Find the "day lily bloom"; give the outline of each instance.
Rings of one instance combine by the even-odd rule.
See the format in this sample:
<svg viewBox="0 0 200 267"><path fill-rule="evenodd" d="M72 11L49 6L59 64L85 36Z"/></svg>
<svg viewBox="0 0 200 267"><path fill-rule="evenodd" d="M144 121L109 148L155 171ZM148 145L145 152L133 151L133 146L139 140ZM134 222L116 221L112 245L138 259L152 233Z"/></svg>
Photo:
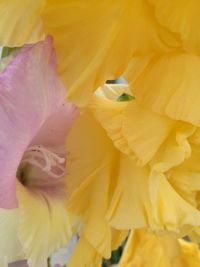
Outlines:
<svg viewBox="0 0 200 267"><path fill-rule="evenodd" d="M72 104L65 101L65 90L62 84L57 78L55 57L51 38L47 38L45 41L32 45L25 46L0 74L0 125L1 129L0 140L0 167L1 171L0 188L0 231L1 235L0 250L0 264L5 264L21 259L27 259L29 267L47 267L47 258L61 246L65 246L71 235L70 217L65 208L66 191L64 177L68 174L65 167L67 159L67 150L64 146L66 137L72 124L78 113L78 109Z"/></svg>
<svg viewBox="0 0 200 267"><path fill-rule="evenodd" d="M118 267L162 267L196 267L200 266L200 254L199 249L197 244L183 240L184 239L177 239L170 233L166 235L157 236L144 230L137 230L132 232L125 247L123 254Z"/></svg>
<svg viewBox="0 0 200 267"><path fill-rule="evenodd" d="M108 78L117 78L124 70L132 57L164 53L174 51L178 49L188 51L200 51L199 18L198 13L199 7L199 3L195 0L191 0L190 3L177 1L151 0L101 0L87 1L77 0L70 1L62 0L37 0L33 1L15 0L10 1L4 0L0 0L0 45L5 46L21 46L25 43L32 43L42 39L46 35L53 35L59 63L59 72L64 82L69 88L69 97L81 106L85 105L95 89L104 83Z"/></svg>
<svg viewBox="0 0 200 267"><path fill-rule="evenodd" d="M199 132L198 128L191 124L174 120L166 116L158 114L142 106L135 100L124 102L117 101L119 95L114 100L114 95L108 92L120 87L122 92L130 93L130 89L125 85L116 86L105 85L93 98L89 106L76 122L67 139L67 146L70 152L68 171L69 169L68 190L71 197L68 205L70 210L84 219L84 225L82 232L85 239L105 258L109 257L112 239L112 229L131 229L148 228L155 232L172 231L181 237L200 225L199 194L200 186L199 159L197 138ZM78 139L80 131L83 138Z"/></svg>

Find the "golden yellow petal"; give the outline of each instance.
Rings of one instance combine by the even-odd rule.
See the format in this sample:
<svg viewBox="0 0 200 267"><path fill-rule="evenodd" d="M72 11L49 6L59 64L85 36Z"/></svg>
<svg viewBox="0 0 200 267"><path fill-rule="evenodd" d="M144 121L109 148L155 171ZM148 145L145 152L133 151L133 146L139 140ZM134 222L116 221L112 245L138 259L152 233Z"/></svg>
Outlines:
<svg viewBox="0 0 200 267"><path fill-rule="evenodd" d="M156 231L163 230L175 231L179 234L184 233L196 226L198 226L200 222L200 212L188 200L189 199L183 197L179 190L170 183L167 179L164 172L155 171L153 168L150 173L149 167L138 167L132 158L126 155L121 154L120 159L120 165L117 183L113 197L108 209L106 218L110 222L111 226L118 229L149 228ZM159 165L160 169L166 167L164 163Z"/></svg>
<svg viewBox="0 0 200 267"><path fill-rule="evenodd" d="M54 0L49 0L43 16L45 28L45 32L53 36L55 41L55 45L59 61L59 72L68 89L68 97L80 106L86 105L93 91L97 89L100 85L104 84L107 79L117 78L122 74L133 54L148 54L156 51L160 52L173 50L175 47L180 46L180 41L176 34L170 32L156 21L152 7L145 0L134 0L136 1L124 0L110 1L104 0L84 1L80 0L72 1L59 0L55 2Z"/></svg>
<svg viewBox="0 0 200 267"><path fill-rule="evenodd" d="M199 267L200 265L200 254L199 250L198 245L194 243L190 243L180 239L179 242L179 243L181 247L181 252L183 261L186 265L188 267Z"/></svg>
<svg viewBox="0 0 200 267"><path fill-rule="evenodd" d="M139 159L140 163L144 164L148 162L154 155L161 145L165 140L168 136L173 127L174 122L165 116L161 116L153 112L138 105L137 101L123 102L112 101L107 99L103 99L99 97L93 97L92 108L96 117L100 122L105 129L117 148L124 153L134 157L135 156ZM111 86L107 86L107 90L108 92ZM116 86L111 89L117 89L117 84ZM121 84L119 87L121 88Z"/></svg>
<svg viewBox="0 0 200 267"><path fill-rule="evenodd" d="M179 33L181 38L183 42L183 47L188 51L194 51L199 52L200 48L200 34L199 30L200 22L199 16L200 2L197 0L189 0L191 1L183 0L170 1L166 0L149 0L150 3L152 3L155 9L155 14L157 18L161 24L169 29L173 32Z"/></svg>
<svg viewBox="0 0 200 267"><path fill-rule="evenodd" d="M138 76L134 74L132 79L130 75L128 77L131 84L132 91L135 96L137 101L141 103L142 106L147 107L159 113L164 114L174 119L186 121L199 126L200 124L200 114L199 110L200 94L199 88L200 80L200 57L195 54L189 54L178 52L180 53L172 53L154 57Z"/></svg>
<svg viewBox="0 0 200 267"><path fill-rule="evenodd" d="M166 140L161 146L152 160L151 163L152 168L156 171L161 172L165 172L169 170L174 167L177 167L185 161L191 157L191 145L189 141L189 138L195 133L196 127L190 124L177 121L174 125L173 129L170 133ZM162 164L162 166L159 165Z"/></svg>
<svg viewBox="0 0 200 267"><path fill-rule="evenodd" d="M113 228L120 229L131 229L136 228L149 227L156 228L157 226L153 217L151 203L149 194L148 190L148 168L143 167L143 168L137 166L135 161L129 156L121 154L120 158L117 182L114 193L113 197L110 203L106 218L110 223Z"/></svg>
<svg viewBox="0 0 200 267"><path fill-rule="evenodd" d="M115 181L110 179L111 173L115 173L115 164L117 164L117 153L102 127L95 119L91 111L85 111L75 123L68 137L66 146L69 153L67 169L69 174L66 176L68 192L70 193L71 197L68 203L69 210L81 216L84 222L83 233L92 246L103 256L109 258L112 247L112 237L111 228L105 220L105 216L111 193L115 183Z"/></svg>
<svg viewBox="0 0 200 267"><path fill-rule="evenodd" d="M195 188L196 192L198 189L197 179L192 176L191 185L185 193L183 192L184 184L188 184L186 180L181 181L179 173L181 169L191 157L192 153L191 147L188 140L190 136L194 133L195 129L192 125L178 122L177 123L165 143L164 142L154 157L150 164L151 170L149 181L151 201L154 208L154 215L157 219L159 221L163 222L169 230L175 230L173 226L177 225L182 230L186 229L186 225L190 225L197 226L200 218L200 213L197 208L197 204L190 198L194 196L192 192ZM186 176L190 169L192 173L192 165L185 166L185 174ZM181 183L178 187L178 180Z"/></svg>
<svg viewBox="0 0 200 267"><path fill-rule="evenodd" d="M67 188L70 195L83 183L87 177L94 175L100 170L107 167L109 168L109 164L111 160L111 158L116 156L116 152L114 148L112 143L107 136L106 133L99 123L94 117L93 112L87 109L75 122L67 137L66 146L67 151L69 151L68 159L68 164L67 168L69 174L66 176ZM73 175L73 179L69 178Z"/></svg>
<svg viewBox="0 0 200 267"><path fill-rule="evenodd" d="M160 173L152 172L150 178L149 182L150 186L150 196L153 209L153 213L156 221L161 225L168 230L174 231L178 233L186 233L190 229L191 230L194 226L198 226L200 222L200 212L196 207L192 205L179 194L178 190L171 185L164 174Z"/></svg>
<svg viewBox="0 0 200 267"><path fill-rule="evenodd" d="M124 111L126 107L128 104L128 102L120 102L112 101L110 100L97 97L93 97L91 104L92 109L94 112L96 119L100 122L102 126L106 131L108 135L113 142L116 147L121 151L126 154L134 154L130 147L129 146L128 142L124 135L122 127L123 125L124 115Z"/></svg>
<svg viewBox="0 0 200 267"><path fill-rule="evenodd" d="M47 267L47 258L55 251L59 248L65 246L67 242L71 237L71 225L69 219L68 213L65 207L62 199L53 198L41 193L35 193L27 189L18 183L17 186L17 196L19 203L20 220L19 225L19 237L24 249L28 263L30 267Z"/></svg>
<svg viewBox="0 0 200 267"><path fill-rule="evenodd" d="M124 137L128 140L128 144L142 163L143 164L147 163L155 154L164 141L165 141L172 130L174 125L174 121L165 116L161 116L155 113L150 110L144 108L137 104L137 101L133 101L129 103L124 111L123 126Z"/></svg>
<svg viewBox="0 0 200 267"><path fill-rule="evenodd" d="M67 267L101 267L102 258L90 244L85 238L82 234L81 236L70 259L70 260L67 265Z"/></svg>
<svg viewBox="0 0 200 267"><path fill-rule="evenodd" d="M112 250L116 250L121 244L122 246L122 242L125 240L129 233L129 230L117 230L113 228L112 231Z"/></svg>
<svg viewBox="0 0 200 267"><path fill-rule="evenodd" d="M200 262L199 252L197 244L187 242L183 240L179 240L171 234L159 236L147 232L143 230L138 230L131 233L119 264L119 267L156 267L195 267L199 266Z"/></svg>
<svg viewBox="0 0 200 267"><path fill-rule="evenodd" d="M0 46L6 46L11 47L22 46L26 43L34 43L39 41L44 38L43 23L41 17L40 18L46 0L19 0L21 1L15 0L0 0Z"/></svg>
<svg viewBox="0 0 200 267"><path fill-rule="evenodd" d="M191 147L191 156L187 159L181 164L175 168L174 168L168 172L168 179L173 186L176 190L181 196L195 207L199 209L200 205L199 193L200 191L200 168L199 164L200 154L200 147L197 145L192 144Z"/></svg>
<svg viewBox="0 0 200 267"><path fill-rule="evenodd" d="M200 213L193 204L188 199L183 197L180 191L169 182L167 172L173 168L181 164L191 156L191 148L187 139L194 134L195 127L189 124L178 122L171 123L168 118L164 118L152 112L142 111L139 106L135 109L131 106L136 104L134 101L130 102L115 102L104 98L94 97L92 105L92 111L86 111L78 120L71 132L68 142L67 148L70 153L68 168L69 166L68 186L71 197L69 206L72 211L82 216L85 223L84 234L90 243L105 257L109 256L111 245L111 235L107 220L113 228L124 229L147 227L156 230L170 230L182 233L188 231L189 228L196 226L200 223ZM145 146L152 150L149 159L149 164L142 167L138 166L132 154L125 150L129 146L129 141L136 151L145 151ZM126 120L120 118L125 108L127 111L127 129L132 129L132 112L136 112L136 126L135 130L125 131L121 125ZM140 138L133 143L132 136L136 136L140 123L145 118ZM99 119L111 138L115 144L122 152L116 151L100 124L95 118ZM152 144L148 139L148 133L149 131ZM152 121L153 131L148 120ZM157 131L159 134L159 138L155 138ZM124 139L123 130L127 135ZM146 131L144 126L149 126ZM161 129L157 130L157 124ZM103 233L100 237L99 232ZM130 111L128 108L130 104ZM99 207L97 211L96 206Z"/></svg>

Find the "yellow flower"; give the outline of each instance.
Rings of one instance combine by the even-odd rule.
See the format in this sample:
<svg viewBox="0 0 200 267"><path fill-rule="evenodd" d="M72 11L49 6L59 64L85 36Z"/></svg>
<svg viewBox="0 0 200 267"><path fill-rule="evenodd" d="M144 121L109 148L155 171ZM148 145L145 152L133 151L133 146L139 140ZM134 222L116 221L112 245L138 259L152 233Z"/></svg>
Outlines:
<svg viewBox="0 0 200 267"><path fill-rule="evenodd" d="M67 142L67 146L70 152L68 168L69 172L68 181L68 190L71 197L68 204L70 210L83 218L84 224L82 232L89 243L104 257L109 257L111 248L112 228L119 229L149 228L154 231L173 231L181 235L189 232L196 226L200 226L199 195L200 184L199 173L199 144L194 142L198 141L199 128L189 123L177 121L164 115L160 115L143 107L135 100L124 102L116 101L118 92L119 96L123 91L129 92L128 86L113 86L105 85L93 98L90 105L75 123Z"/></svg>
<svg viewBox="0 0 200 267"><path fill-rule="evenodd" d="M198 245L181 239L177 239L171 234L159 236L149 233L144 230L137 230L132 232L129 238L124 251L118 267L167 267L196 267L200 266L200 255Z"/></svg>
<svg viewBox="0 0 200 267"><path fill-rule="evenodd" d="M191 15L193 9L188 7L185 12L179 13L179 9L173 16L169 3L167 9L175 22L179 19L175 25L168 25L168 13L166 16L166 23L160 20L159 14L163 12L162 7L166 13L165 4L161 3L161 7L149 1L141 0L88 0L84 1L80 0L73 1L59 0L25 0L14 0L10 1L4 0L0 0L0 46L21 46L25 43L31 43L40 40L46 35L51 35L54 37L55 45L59 62L59 72L69 89L69 98L76 101L81 106L86 104L93 91L100 85L110 78L116 78L123 72L132 56L148 55L154 53L169 52L183 46L182 39L182 30L184 35L190 32L185 38L190 40L191 34L198 47L199 38L196 34L199 30L197 21L193 19L187 21L189 25L185 32L181 25L185 23L185 13ZM192 5L198 10L199 4L192 0ZM178 7L183 4L177 3Z"/></svg>

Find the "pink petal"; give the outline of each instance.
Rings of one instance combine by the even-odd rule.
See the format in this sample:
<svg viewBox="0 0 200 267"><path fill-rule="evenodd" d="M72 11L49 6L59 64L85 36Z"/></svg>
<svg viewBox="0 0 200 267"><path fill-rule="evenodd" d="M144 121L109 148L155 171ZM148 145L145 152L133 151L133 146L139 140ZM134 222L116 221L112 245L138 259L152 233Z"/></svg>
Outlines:
<svg viewBox="0 0 200 267"><path fill-rule="evenodd" d="M32 142L33 145L38 144L40 144L44 146L56 146L65 145L66 136L70 129L74 121L79 114L79 110L74 104L70 103L64 103L58 110L57 112L50 117L49 118L40 129L35 137Z"/></svg>
<svg viewBox="0 0 200 267"><path fill-rule="evenodd" d="M0 207L7 208L12 208L17 206L16 193L16 186L15 182L17 169L24 152L47 119L54 114L60 112L60 108L64 102L64 89L57 78L55 68L55 56L52 47L52 40L48 37L45 41L40 42L35 45L25 47L7 67L0 75L0 126L1 130L0 135L0 168L1 172L0 185Z"/></svg>

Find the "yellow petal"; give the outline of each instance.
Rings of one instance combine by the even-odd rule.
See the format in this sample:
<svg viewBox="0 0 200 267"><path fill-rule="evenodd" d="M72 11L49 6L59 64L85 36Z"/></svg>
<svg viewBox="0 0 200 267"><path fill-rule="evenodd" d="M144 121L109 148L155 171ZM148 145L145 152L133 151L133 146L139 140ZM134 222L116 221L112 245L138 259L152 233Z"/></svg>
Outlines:
<svg viewBox="0 0 200 267"><path fill-rule="evenodd" d="M66 177L68 192L72 195L67 205L72 212L81 216L84 222L83 233L92 246L103 256L109 258L112 248L112 237L111 228L105 220L105 216L111 193L113 189L115 182L110 179L110 175L115 172L115 159L117 163L117 153L105 132L100 125L95 119L91 111L85 111L75 123L67 139L66 147L69 152L68 165L68 169L69 175Z"/></svg>
<svg viewBox="0 0 200 267"><path fill-rule="evenodd" d="M128 102L117 102L97 97L93 97L93 100L91 105L94 112L95 116L97 119L105 129L106 130L108 135L114 143L116 147L124 153L127 154L133 154L133 152L129 146L128 142L125 137L122 128L122 126L124 118L124 110L128 104Z"/></svg>
<svg viewBox="0 0 200 267"><path fill-rule="evenodd" d="M127 229L147 227L156 227L154 218L153 217L152 210L148 188L148 169L138 167L135 162L131 157L122 154L120 157L118 176L117 182L114 194L108 210L106 218L114 228L119 229Z"/></svg>
<svg viewBox="0 0 200 267"><path fill-rule="evenodd" d="M20 220L19 237L24 249L28 263L30 267L47 267L47 258L56 250L61 247L66 245L68 240L71 238L71 227L68 214L62 199L58 199L48 196L44 194L36 193L32 192L24 187L18 183L17 186L17 197L19 202Z"/></svg>
<svg viewBox="0 0 200 267"><path fill-rule="evenodd" d="M155 12L156 16L161 24L169 29L173 32L179 33L182 40L184 48L189 51L199 51L200 47L200 34L199 29L200 23L199 16L200 2L197 0L189 0L191 1L183 0L170 1L166 0L149 0L150 4L151 2L155 8Z"/></svg>
<svg viewBox="0 0 200 267"><path fill-rule="evenodd" d="M140 161L140 163L144 164L148 162L153 156L168 136L174 124L174 122L165 116L161 116L147 109L143 108L137 104L137 101L123 102L118 102L100 98L101 97L93 97L92 108L94 111L96 117L100 122L107 132L109 136L113 141L116 147L124 153L134 157L135 155ZM116 89L119 87L116 86L111 89ZM108 86L107 91L109 92L110 86ZM121 88L121 85L118 86Z"/></svg>
<svg viewBox="0 0 200 267"><path fill-rule="evenodd" d="M132 81L136 80L145 69L147 67L153 56L150 54L151 55L143 56L133 57L130 61L127 67L123 73L123 78L124 76L127 80L132 82Z"/></svg>
<svg viewBox="0 0 200 267"><path fill-rule="evenodd" d="M172 130L174 125L174 121L170 120L167 116L160 116L150 110L143 108L137 104L137 101L133 101L128 104L124 112L123 132L127 140L129 145L143 164L147 163L155 154L164 141L165 141Z"/></svg>
<svg viewBox="0 0 200 267"><path fill-rule="evenodd" d="M67 188L70 195L84 182L85 182L85 178L95 174L100 170L107 167L109 168L109 164L113 156L115 157L116 152L114 148L112 143L107 136L106 133L99 123L94 117L93 113L88 108L75 122L67 137L66 146L67 151L69 151L68 162L68 170L69 174L66 178L67 182ZM73 175L73 179L69 178Z"/></svg>
<svg viewBox="0 0 200 267"><path fill-rule="evenodd" d="M200 149L198 145L191 144L191 156L187 159L181 164L175 168L172 169L168 174L168 178L170 182L173 186L179 193L182 197L194 206L198 208L200 207L200 204L198 196L200 191L200 168L199 163L200 153Z"/></svg>
<svg viewBox="0 0 200 267"><path fill-rule="evenodd" d="M194 243L190 243L180 239L179 242L179 243L181 247L182 258L184 263L185 263L187 267L199 267L200 265L200 254L199 250L198 245Z"/></svg>
<svg viewBox="0 0 200 267"><path fill-rule="evenodd" d="M161 147L150 164L151 168L151 172L149 178L150 194L152 205L154 208L154 215L157 219L159 221L166 225L169 230L175 231L174 226L177 225L184 231L186 225L190 225L197 226L200 218L200 212L198 211L196 203L191 202L189 197L186 197L181 191L183 188L186 181L183 180L179 187L177 187L178 179L181 183L179 176L174 176L174 182L172 178L173 173L178 174L178 170L183 166L191 156L191 147L188 139L194 132L195 128L191 125L178 122L166 141ZM195 183L194 187L198 186L197 182L193 179L190 183ZM190 189L193 185L188 189L188 195L191 195ZM186 167L187 171L192 170L190 165L190 169Z"/></svg>
<svg viewBox="0 0 200 267"><path fill-rule="evenodd" d="M120 163L120 167L118 175L118 179L114 194L108 210L106 218L110 223L112 227L119 229L123 229L140 228L145 227L154 230L164 230L166 229L180 233L183 232L188 231L188 227L198 226L200 222L200 212L185 199L180 195L178 190L171 185L162 173L149 173L148 167L138 167L130 157L121 154Z"/></svg>
<svg viewBox="0 0 200 267"><path fill-rule="evenodd" d="M8 210L0 209L0 239L0 266L3 267L7 267L8 263L19 260L25 258L22 247L19 240L18 235L19 217L19 213L18 209Z"/></svg>
<svg viewBox="0 0 200 267"><path fill-rule="evenodd" d="M174 125L173 129L166 140L162 145L152 160L151 165L153 170L160 172L165 172L169 170L173 167L176 167L183 163L183 162L191 157L191 145L189 141L189 138L195 133L196 127L190 124L180 122L176 122ZM162 166L159 165L162 164Z"/></svg>
<svg viewBox="0 0 200 267"><path fill-rule="evenodd" d="M157 174L153 172L151 175L149 182L150 184L150 191L151 201L153 208L153 213L155 217L156 221L165 226L166 229L180 233L187 233L188 229L194 226L198 226L200 222L200 214L199 210L188 202L179 194L178 190L171 185L166 178L166 176L161 173Z"/></svg>
<svg viewBox="0 0 200 267"><path fill-rule="evenodd" d="M35 1L27 0L0 0L0 42L0 46L6 46L10 47L15 46L22 46L26 43L34 43L44 38L43 23L41 17L41 13L46 0L33 0Z"/></svg>
<svg viewBox="0 0 200 267"><path fill-rule="evenodd" d="M96 251L89 243L85 238L83 235L82 235L79 240L71 257L69 263L68 261L67 267L100 267L102 262L102 258Z"/></svg>
<svg viewBox="0 0 200 267"><path fill-rule="evenodd" d="M112 250L116 250L122 243L126 238L128 236L129 230L117 230L113 228L112 231Z"/></svg>
<svg viewBox="0 0 200 267"><path fill-rule="evenodd" d="M149 233L143 230L136 231L131 233L119 264L119 267L156 267L196 267L200 265L200 255L197 244L187 242L183 240L178 240L171 234L159 236Z"/></svg>
<svg viewBox="0 0 200 267"><path fill-rule="evenodd" d="M155 56L138 76L133 74L133 81L130 74L128 78L131 83L131 87L137 101L141 103L142 106L147 107L159 113L165 114L174 119L186 121L199 126L200 124L200 115L199 111L200 93L199 89L200 77L200 57L194 54L178 53L172 53L159 56Z"/></svg>
<svg viewBox="0 0 200 267"><path fill-rule="evenodd" d="M180 45L180 41L174 33L170 33L166 28L161 26L156 20L151 6L145 1L137 0L133 1L125 0L110 1L105 0L101 1L96 0L92 2L88 0L83 2L82 0L66 2L65 0L53 1L49 1L44 13L43 18L46 32L54 36L55 44L59 61L59 71L65 83L69 89L68 94L69 99L75 101L78 105L82 106L86 104L93 91L95 90L109 78L116 78L120 76L127 65L133 54L148 54L157 51L169 51Z"/></svg>
<svg viewBox="0 0 200 267"><path fill-rule="evenodd" d="M124 229L147 227L156 230L168 230L184 233L200 223L200 213L197 209L197 204L193 205L189 199L185 198L177 187L168 179L170 170L181 164L191 156L191 148L188 140L194 133L195 127L189 124L178 122L173 122L169 119L158 115L148 110L144 111L135 101L127 102L119 102L108 100L104 98L94 97L91 111L84 112L72 130L67 149L71 152L68 165L70 174L68 178L69 190L71 192L70 209L84 218L85 225L83 232L88 241L105 257L109 256L111 245L111 235L107 220L113 228ZM148 163L142 167L138 165L131 152L135 151L145 159L145 154L147 150L151 150L148 155ZM116 146L120 151L115 150L105 131L101 127L95 117L99 120ZM136 127L134 128L132 121L136 121Z"/></svg>

